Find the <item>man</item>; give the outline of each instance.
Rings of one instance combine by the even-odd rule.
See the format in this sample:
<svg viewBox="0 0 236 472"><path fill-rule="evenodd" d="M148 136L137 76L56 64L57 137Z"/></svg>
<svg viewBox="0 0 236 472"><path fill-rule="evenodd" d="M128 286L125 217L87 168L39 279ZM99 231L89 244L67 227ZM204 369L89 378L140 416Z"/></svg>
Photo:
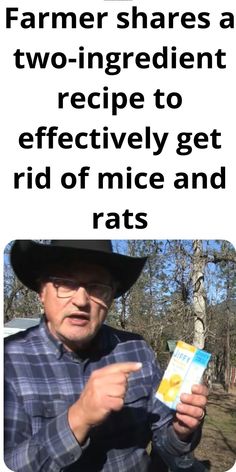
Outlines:
<svg viewBox="0 0 236 472"><path fill-rule="evenodd" d="M52 241L49 246L31 241L15 241L11 253L11 264L17 276L27 287L38 292L46 314L39 326L8 338L5 350L5 461L8 467L16 472L99 471L113 471L122 472L159 470L154 468L156 451L161 451L165 455L179 455L187 453L195 447L200 438L201 425L207 400L207 388L201 385L195 386L191 395L183 394L175 414L154 396L161 379L161 373L152 351L140 336L110 328L104 322L113 299L127 292L135 282L142 271L146 258L135 258L113 253L110 241L69 241ZM146 449L151 440L153 445L151 456L147 454Z"/></svg>

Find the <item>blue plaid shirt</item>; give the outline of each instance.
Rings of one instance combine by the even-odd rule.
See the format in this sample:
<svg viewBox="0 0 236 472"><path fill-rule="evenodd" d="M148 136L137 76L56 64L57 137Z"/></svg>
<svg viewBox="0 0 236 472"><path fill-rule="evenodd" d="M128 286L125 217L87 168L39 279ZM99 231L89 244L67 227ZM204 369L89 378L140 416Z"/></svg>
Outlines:
<svg viewBox="0 0 236 472"><path fill-rule="evenodd" d="M55 472L60 471L75 472L132 472L150 471L152 460L145 450L151 440L155 448L177 455L187 452L192 448L193 444L180 441L175 434L171 425L173 416L171 411L154 396L161 377L161 373L152 351L140 336L114 329L105 325L101 329L89 351L77 354L66 351L62 344L49 333L45 322L43 319L39 326L13 336L7 339L5 347L5 462L10 469L19 472ZM130 375L124 408L118 412L112 412L104 422L91 430L88 441L82 446L78 443L68 424L68 407L77 400L93 370L98 369L112 363L126 361L140 361L144 364L141 370Z"/></svg>

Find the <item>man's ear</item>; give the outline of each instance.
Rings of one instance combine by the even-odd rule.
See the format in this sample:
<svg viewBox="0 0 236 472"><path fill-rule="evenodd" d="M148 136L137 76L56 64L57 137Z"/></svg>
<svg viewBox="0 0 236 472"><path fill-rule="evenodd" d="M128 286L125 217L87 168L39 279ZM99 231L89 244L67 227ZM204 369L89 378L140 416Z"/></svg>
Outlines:
<svg viewBox="0 0 236 472"><path fill-rule="evenodd" d="M38 295L39 299L42 304L44 303L45 295L45 285L41 285L39 290Z"/></svg>

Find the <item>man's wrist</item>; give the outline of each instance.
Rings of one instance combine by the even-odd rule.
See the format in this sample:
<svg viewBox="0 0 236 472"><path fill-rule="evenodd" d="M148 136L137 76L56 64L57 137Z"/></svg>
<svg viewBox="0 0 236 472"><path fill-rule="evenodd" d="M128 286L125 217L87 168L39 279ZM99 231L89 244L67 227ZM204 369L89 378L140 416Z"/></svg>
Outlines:
<svg viewBox="0 0 236 472"><path fill-rule="evenodd" d="M82 445L85 443L88 437L90 429L90 427L86 422L83 415L82 411L78 408L77 404L74 404L69 408L68 413L68 421L70 428L79 444Z"/></svg>
<svg viewBox="0 0 236 472"><path fill-rule="evenodd" d="M190 436L192 436L192 433L183 433L176 431L175 427L174 430L174 431L180 441L186 442L190 442L189 441Z"/></svg>
<svg viewBox="0 0 236 472"><path fill-rule="evenodd" d="M192 435L192 431L186 431L186 428L182 427L177 419L176 418L173 422L173 430L180 441L187 442L188 442Z"/></svg>

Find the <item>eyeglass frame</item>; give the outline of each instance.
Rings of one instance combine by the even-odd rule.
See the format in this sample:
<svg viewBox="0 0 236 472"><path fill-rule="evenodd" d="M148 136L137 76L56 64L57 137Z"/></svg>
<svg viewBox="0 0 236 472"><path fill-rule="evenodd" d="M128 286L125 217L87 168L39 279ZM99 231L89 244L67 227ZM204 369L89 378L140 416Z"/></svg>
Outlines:
<svg viewBox="0 0 236 472"><path fill-rule="evenodd" d="M43 281L45 282L46 281L51 282L56 290L57 294L57 297L61 299L68 299L73 297L79 289L80 287L84 288L86 292L89 299L99 300L103 301L107 303L112 299L112 294L113 294L115 290L115 286L93 281L87 282L81 282L77 281L74 279L59 277L54 276L56 277L47 277L47 279ZM103 287L110 290L110 295L111 296L102 298L91 295L89 295L87 288L88 285L92 285L100 287ZM73 294L62 296L58 295L59 286L57 286L56 281L69 282L73 283L78 287L74 289L70 289Z"/></svg>

